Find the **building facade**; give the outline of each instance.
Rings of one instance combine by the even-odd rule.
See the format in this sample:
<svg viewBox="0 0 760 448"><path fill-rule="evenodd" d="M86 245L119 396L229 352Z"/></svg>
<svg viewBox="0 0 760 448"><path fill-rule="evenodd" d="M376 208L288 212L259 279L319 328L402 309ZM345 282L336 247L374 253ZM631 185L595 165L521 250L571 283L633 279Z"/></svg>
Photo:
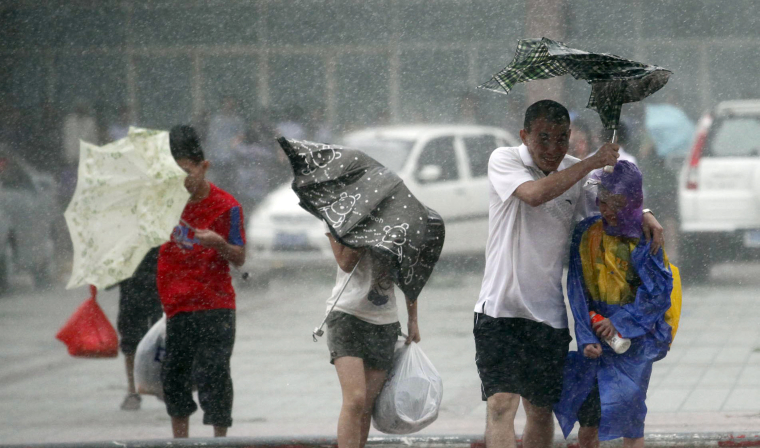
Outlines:
<svg viewBox="0 0 760 448"><path fill-rule="evenodd" d="M26 120L36 120L47 103L64 113L82 99L93 105L103 121L114 120L120 107L130 106L135 124L162 129L176 123L197 120L217 110L224 95L236 98L245 116L286 114L296 108L306 111L321 109L328 124L338 131L380 123L477 121L514 128L527 101L544 97L558 98L583 115L589 86L568 78L517 88L508 96L474 89L511 60L518 38L547 36L590 51L608 52L669 68L675 73L667 87L692 118L722 99L760 97L756 73L760 72L757 1L751 0L627 0L531 0L520 1L486 0L117 0L50 2L11 0L0 4L0 98L5 106L24 111ZM475 113L464 117L467 102L474 103Z"/></svg>

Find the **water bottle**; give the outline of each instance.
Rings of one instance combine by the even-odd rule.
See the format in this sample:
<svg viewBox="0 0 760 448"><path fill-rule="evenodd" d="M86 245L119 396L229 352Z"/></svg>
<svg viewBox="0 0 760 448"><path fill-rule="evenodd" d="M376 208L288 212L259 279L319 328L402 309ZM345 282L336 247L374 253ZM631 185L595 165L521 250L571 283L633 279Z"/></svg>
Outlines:
<svg viewBox="0 0 760 448"><path fill-rule="evenodd" d="M622 336L619 332L604 340L617 354L621 354L626 352L630 347L631 343L630 339L622 337ZM592 325L603 320L605 317L593 311L588 311L591 318Z"/></svg>

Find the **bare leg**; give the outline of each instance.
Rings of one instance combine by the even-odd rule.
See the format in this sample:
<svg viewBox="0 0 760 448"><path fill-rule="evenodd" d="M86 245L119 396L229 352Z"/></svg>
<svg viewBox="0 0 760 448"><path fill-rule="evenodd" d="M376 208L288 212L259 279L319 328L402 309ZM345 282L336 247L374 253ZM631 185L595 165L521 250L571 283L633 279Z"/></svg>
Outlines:
<svg viewBox="0 0 760 448"><path fill-rule="evenodd" d="M387 372L382 370L365 369L365 373L366 395L365 404L362 415L361 424L361 433L360 448L364 448L368 437L374 405L376 399L382 389L387 377Z"/></svg>
<svg viewBox="0 0 760 448"><path fill-rule="evenodd" d="M523 448L551 448L553 443L554 427L554 421L551 407L542 407L534 406L527 400L523 398L522 402L526 411L527 419L523 437Z"/></svg>
<svg viewBox="0 0 760 448"><path fill-rule="evenodd" d="M624 438L623 443L624 448L644 448L644 439L643 437L641 438L637 438L633 439L629 438Z"/></svg>
<svg viewBox="0 0 760 448"><path fill-rule="evenodd" d="M171 420L173 435L174 438L189 438L189 417L171 417Z"/></svg>
<svg viewBox="0 0 760 448"><path fill-rule="evenodd" d="M228 427L214 426L214 437L226 437L227 435Z"/></svg>
<svg viewBox="0 0 760 448"><path fill-rule="evenodd" d="M125 358L125 367L127 378L127 384L128 392L123 401L120 407L122 410L131 411L135 411L140 409L141 397L136 392L136 387L134 377L134 368L135 354L124 354Z"/></svg>
<svg viewBox="0 0 760 448"><path fill-rule="evenodd" d="M514 427L514 418L519 407L520 399L519 395L508 393L496 393L488 398L487 403L487 414L485 440L487 448L516 448L516 441Z"/></svg>
<svg viewBox="0 0 760 448"><path fill-rule="evenodd" d="M599 448L600 445L598 437L598 427L579 427L578 438L580 448Z"/></svg>
<svg viewBox="0 0 760 448"><path fill-rule="evenodd" d="M125 354L125 364L127 377L128 387L128 393L132 394L136 393L136 390L134 378L134 366L135 354L128 354L130 355Z"/></svg>
<svg viewBox="0 0 760 448"><path fill-rule="evenodd" d="M342 405L338 423L338 448L360 448L362 436L362 414L366 405L366 390L364 365L362 358L350 357L346 356L335 359L334 364L338 375L342 393Z"/></svg>

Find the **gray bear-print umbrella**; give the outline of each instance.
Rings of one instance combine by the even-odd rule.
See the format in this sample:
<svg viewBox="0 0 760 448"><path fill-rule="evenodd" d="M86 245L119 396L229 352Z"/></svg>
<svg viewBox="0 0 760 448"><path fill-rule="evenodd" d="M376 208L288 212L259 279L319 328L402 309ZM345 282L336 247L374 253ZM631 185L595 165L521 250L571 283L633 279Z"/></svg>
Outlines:
<svg viewBox="0 0 760 448"><path fill-rule="evenodd" d="M389 265L392 278L409 300L415 301L429 278L441 252L445 234L444 223L438 213L419 202L395 173L359 150L306 141L293 140L280 137L278 142L288 157L294 173L292 187L299 198L301 207L327 223L333 236L342 244L354 248L368 248L377 257Z"/></svg>

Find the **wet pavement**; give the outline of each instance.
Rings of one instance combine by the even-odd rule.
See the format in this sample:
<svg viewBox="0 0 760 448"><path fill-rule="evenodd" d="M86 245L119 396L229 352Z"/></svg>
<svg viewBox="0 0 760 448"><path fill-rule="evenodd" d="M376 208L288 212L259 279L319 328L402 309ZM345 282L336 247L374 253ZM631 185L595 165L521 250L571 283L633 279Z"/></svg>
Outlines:
<svg viewBox="0 0 760 448"><path fill-rule="evenodd" d="M85 288L67 292L62 286L38 293L25 280L19 278L13 292L0 298L0 439L0 443L31 443L170 438L170 427L163 403L151 396L143 396L142 409L133 413L118 409L126 390L123 357L102 360L70 358L63 344L53 338L57 330L88 294ZM760 285L760 265L724 266L713 269L713 285L685 287L681 325L669 356L655 364L648 399L647 433L760 431L760 302L756 296ZM275 280L267 291L238 288L237 338L232 363L235 396L231 437L251 437L324 435L333 437L340 406L340 390L334 369L329 363L325 340L313 343L310 332L322 319L334 272L294 273L291 278ZM485 406L480 399L480 385L474 363L474 344L471 333L472 311L482 278L476 269L442 268L419 298L419 316L423 349L444 378L444 401L437 421L417 435L480 435L484 430ZM115 325L118 295L115 290L101 293L99 302ZM200 411L191 417L191 436L208 437L213 430L202 425ZM521 433L525 418L522 409L517 418L517 432Z"/></svg>

